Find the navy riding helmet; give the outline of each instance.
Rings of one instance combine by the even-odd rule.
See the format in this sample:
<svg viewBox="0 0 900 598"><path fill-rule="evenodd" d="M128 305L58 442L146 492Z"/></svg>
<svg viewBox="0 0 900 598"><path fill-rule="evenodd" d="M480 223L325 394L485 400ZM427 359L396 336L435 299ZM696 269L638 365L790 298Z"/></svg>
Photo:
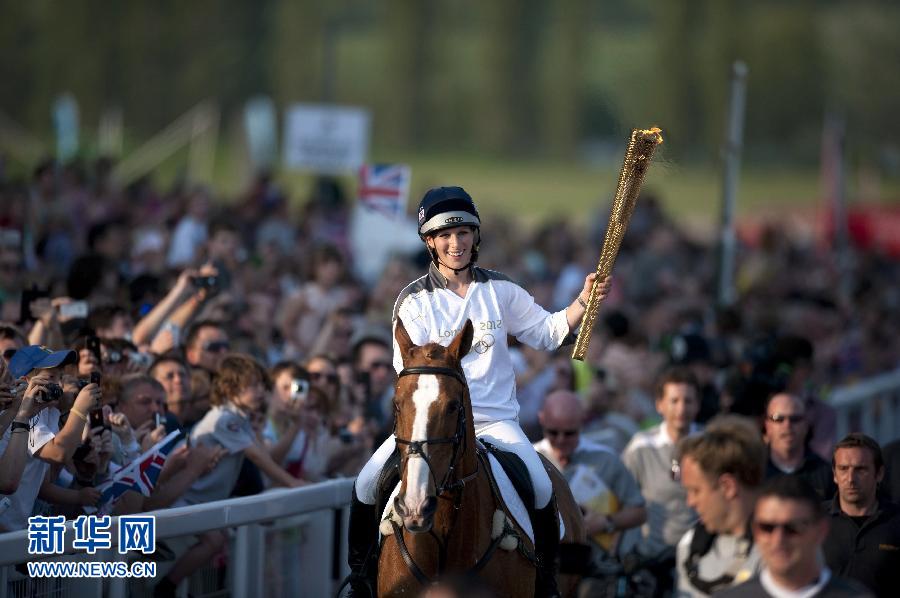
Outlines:
<svg viewBox="0 0 900 598"><path fill-rule="evenodd" d="M477 261L480 239L480 218L476 207L471 197L462 187L457 186L433 188L426 192L419 205L418 214L418 230L420 237L424 241L426 236L430 235L442 230L459 226L470 226L474 228L475 239L472 249L472 258L467 268ZM429 249L433 261L437 264L437 256L435 252Z"/></svg>

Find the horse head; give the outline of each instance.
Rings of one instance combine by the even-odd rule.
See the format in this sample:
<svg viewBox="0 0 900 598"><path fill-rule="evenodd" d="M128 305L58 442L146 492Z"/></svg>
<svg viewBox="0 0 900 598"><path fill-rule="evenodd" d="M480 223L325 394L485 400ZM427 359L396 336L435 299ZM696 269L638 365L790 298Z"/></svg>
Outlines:
<svg viewBox="0 0 900 598"><path fill-rule="evenodd" d="M472 323L468 320L447 347L434 342L419 347L412 342L402 323L398 318L395 333L404 368L398 376L394 400L395 420L395 438L401 457L401 486L393 506L408 531L415 533L430 531L438 504L438 497L464 483L467 471L459 471L466 448L473 449L468 443L474 442L471 407L461 361L471 348L474 331Z"/></svg>

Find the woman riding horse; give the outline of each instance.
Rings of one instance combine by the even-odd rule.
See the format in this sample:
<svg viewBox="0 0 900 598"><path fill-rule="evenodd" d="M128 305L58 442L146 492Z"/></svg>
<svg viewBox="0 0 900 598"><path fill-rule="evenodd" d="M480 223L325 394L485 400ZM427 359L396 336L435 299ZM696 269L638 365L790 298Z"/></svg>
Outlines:
<svg viewBox="0 0 900 598"><path fill-rule="evenodd" d="M432 262L426 275L412 282L400 294L394 308L394 321L401 320L413 344L422 345L432 342L447 345L470 319L474 323L475 337L471 351L462 360L462 366L469 388L476 436L519 456L528 470L535 494L535 551L538 561L536 596L558 596L554 566L559 539L551 482L539 457L519 425L514 372L507 342L507 334L534 348L551 351L560 347L581 322L596 274L587 274L581 294L565 309L552 314L544 310L527 291L500 273L475 266L481 239L479 214L469 194L460 187L441 187L428 190L420 203L418 211L418 231L427 248ZM376 487L381 471L397 445L392 435L376 451L357 477L351 505L348 560L351 569L350 596L369 596L376 572L367 562L374 554L377 541ZM399 373L404 368L396 340L394 346L394 365ZM601 298L608 292L609 279L602 281ZM412 505L412 510L427 508L428 504Z"/></svg>

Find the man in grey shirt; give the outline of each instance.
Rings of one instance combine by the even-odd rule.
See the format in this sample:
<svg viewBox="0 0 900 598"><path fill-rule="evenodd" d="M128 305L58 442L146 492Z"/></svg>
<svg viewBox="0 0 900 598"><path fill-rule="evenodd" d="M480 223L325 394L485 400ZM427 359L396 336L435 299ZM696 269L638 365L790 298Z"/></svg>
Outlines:
<svg viewBox="0 0 900 598"><path fill-rule="evenodd" d="M599 547L612 554L627 550L627 545L623 545L623 532L640 526L646 519L644 500L633 477L623 465L618 455L607 447L582 439L580 434L584 421L584 409L578 396L570 391L561 390L549 393L538 416L545 438L534 445L535 449L549 459L564 475L576 500L584 511L587 533Z"/></svg>
<svg viewBox="0 0 900 598"><path fill-rule="evenodd" d="M686 494L678 479L679 467L674 458L675 445L682 438L699 431L699 427L694 421L700 406L697 383L692 373L685 368L673 368L663 372L657 381L655 393L655 407L664 420L658 425L635 435L625 449L623 456L624 464L634 477L647 504L648 519L642 530L643 536L638 546L639 552L646 557L657 558L674 555L674 547L696 520L696 513L686 505Z"/></svg>

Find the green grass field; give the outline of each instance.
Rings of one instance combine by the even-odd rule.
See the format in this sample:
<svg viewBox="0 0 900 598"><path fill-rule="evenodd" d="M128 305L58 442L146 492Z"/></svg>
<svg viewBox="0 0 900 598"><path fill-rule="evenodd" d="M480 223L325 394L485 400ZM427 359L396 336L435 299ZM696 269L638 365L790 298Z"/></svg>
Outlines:
<svg viewBox="0 0 900 598"><path fill-rule="evenodd" d="M552 217L571 218L576 224L584 222L601 206L610 200L615 191L618 168L597 168L575 163L487 159L453 156L420 156L379 156L381 160L409 163L413 171L410 204L414 204L425 189L440 184L460 184L470 192L481 210L487 213L502 211L519 217L531 224ZM674 217L697 230L710 230L719 219L721 196L721 174L714 168L683 167L677 163L667 162L664 158L652 164L643 189L655 193ZM780 214L805 208L814 209L820 201L819 173L814 170L763 170L749 168L742 170L738 188L738 215L759 218L776 217ZM310 177L283 172L281 177L298 199L304 196ZM882 191L885 198L900 198L900 183L884 184ZM356 182L348 179L349 186Z"/></svg>

